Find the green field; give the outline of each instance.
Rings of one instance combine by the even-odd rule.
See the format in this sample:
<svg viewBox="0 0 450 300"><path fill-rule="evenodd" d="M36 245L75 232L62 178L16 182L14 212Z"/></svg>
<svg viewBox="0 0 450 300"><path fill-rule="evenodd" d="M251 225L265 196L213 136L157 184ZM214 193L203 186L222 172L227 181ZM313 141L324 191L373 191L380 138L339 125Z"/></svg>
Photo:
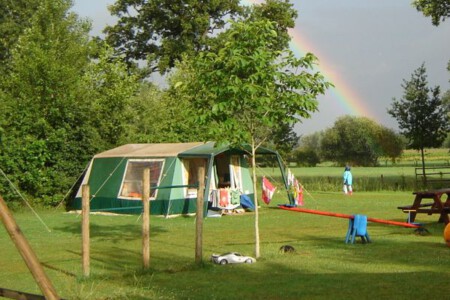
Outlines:
<svg viewBox="0 0 450 300"><path fill-rule="evenodd" d="M450 166L450 149L446 148L432 148L430 149L425 149L424 154L426 165L433 166L431 165ZM417 167L421 167L421 157L420 152L416 150L408 149L403 152L400 158L396 162L397 165L408 165ZM380 165L392 165L388 158L381 157L379 159Z"/></svg>
<svg viewBox="0 0 450 300"><path fill-rule="evenodd" d="M352 170L355 191L378 191L382 190L405 191L411 191L416 189L415 167L397 167L353 167ZM307 190L318 191L325 191L330 192L342 190L342 176L344 169L343 167L338 167L322 166L324 167L304 168L291 168L292 171ZM280 186L283 186L279 169L273 168L258 169L259 174L270 178Z"/></svg>
<svg viewBox="0 0 450 300"><path fill-rule="evenodd" d="M251 256L254 252L254 213L204 219L204 265L198 266L194 264L195 234L195 219L191 217L164 218L151 217L151 270L144 272L141 267L141 219L137 216L115 216L91 215L91 278L82 279L80 217L60 211L39 211L40 216L53 231L47 232L36 217L27 211L14 213L19 225L33 247L60 295L66 299L447 299L450 279L450 248L445 245L443 237L444 224L437 222L438 216L419 215L417 221L424 223L430 234L425 236L416 235L414 229L371 223L367 226L373 244L344 244L348 223L347 219L284 211L277 208L277 204L286 203L284 191L279 190L270 206L263 204L260 210L261 257L254 265L215 265L209 262L210 254L228 251L238 251ZM365 214L372 218L405 221L406 216L395 207L412 203L413 195L409 192L357 192L352 196L345 196L338 192L311 192L305 195L305 208L349 214ZM34 293L41 293L3 227L0 227L0 287ZM295 254L280 254L278 248L286 244L295 246Z"/></svg>
<svg viewBox="0 0 450 300"><path fill-rule="evenodd" d="M435 173L429 177L430 181L427 186L423 185L421 176L416 177L416 173L421 174L421 160L419 152L415 150L405 150L400 159L395 164L383 158L379 160L379 166L375 167L366 167L352 166L352 171L354 182L354 191L412 191L435 188L442 188L449 187L450 183L450 156L449 149L425 149L426 168L442 168L435 170L428 170L427 173L436 172L442 172L442 174ZM329 162L325 162L315 167L298 167L292 166L291 170L307 190L333 192L340 191L342 187L342 175L344 170L344 166L334 166L334 164ZM270 178L281 188L283 185L279 169L267 167L257 169L258 175Z"/></svg>

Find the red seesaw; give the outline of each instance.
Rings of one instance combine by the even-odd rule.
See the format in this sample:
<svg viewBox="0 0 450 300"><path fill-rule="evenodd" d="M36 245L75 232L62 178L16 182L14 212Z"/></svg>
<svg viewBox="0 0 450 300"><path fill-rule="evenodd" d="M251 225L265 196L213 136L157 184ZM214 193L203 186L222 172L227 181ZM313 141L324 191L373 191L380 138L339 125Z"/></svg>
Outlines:
<svg viewBox="0 0 450 300"><path fill-rule="evenodd" d="M280 205L279 207L282 209L291 211L307 213L328 216L337 217L341 218L354 219L354 216L345 214L328 212L308 209L301 208L295 207L291 207ZM384 224L399 226L413 228L420 228L421 226L416 224L386 220L373 218L367 218L367 221Z"/></svg>

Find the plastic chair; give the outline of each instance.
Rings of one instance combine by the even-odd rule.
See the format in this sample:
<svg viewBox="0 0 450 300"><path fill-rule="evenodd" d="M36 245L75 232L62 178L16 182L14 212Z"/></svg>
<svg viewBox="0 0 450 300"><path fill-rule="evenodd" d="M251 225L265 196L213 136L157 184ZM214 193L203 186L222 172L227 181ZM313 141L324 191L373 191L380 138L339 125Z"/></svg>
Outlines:
<svg viewBox="0 0 450 300"><path fill-rule="evenodd" d="M347 233L345 242L347 243L351 242L353 244L355 241L355 237L357 236L361 237L362 241L362 243L370 243L371 241L369 235L367 231L367 216L363 215L355 215L352 217L354 218L349 220L349 227Z"/></svg>

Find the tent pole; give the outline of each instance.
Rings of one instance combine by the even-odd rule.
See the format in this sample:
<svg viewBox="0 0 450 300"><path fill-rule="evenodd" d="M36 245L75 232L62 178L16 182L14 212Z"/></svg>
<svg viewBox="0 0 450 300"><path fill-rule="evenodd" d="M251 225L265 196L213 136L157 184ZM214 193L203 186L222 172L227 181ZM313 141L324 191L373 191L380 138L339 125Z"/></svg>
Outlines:
<svg viewBox="0 0 450 300"><path fill-rule="evenodd" d="M286 169L283 164L282 161L281 157L277 151L276 154L277 160L281 173L283 182L287 193L288 199L290 204L294 204L295 202L292 195L289 191L289 188L287 183L286 174Z"/></svg>
<svg viewBox="0 0 450 300"><path fill-rule="evenodd" d="M211 182L211 178L215 175L213 174L214 164L214 155L210 155L206 160L206 164L207 168L205 171L206 178L204 190L204 217L208 216L207 215L208 209L208 204L210 192Z"/></svg>

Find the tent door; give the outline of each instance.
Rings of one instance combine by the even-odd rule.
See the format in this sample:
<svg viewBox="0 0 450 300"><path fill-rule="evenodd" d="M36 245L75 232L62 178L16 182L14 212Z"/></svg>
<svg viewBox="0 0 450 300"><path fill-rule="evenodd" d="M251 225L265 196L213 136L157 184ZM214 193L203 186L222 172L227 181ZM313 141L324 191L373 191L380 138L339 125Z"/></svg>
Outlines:
<svg viewBox="0 0 450 300"><path fill-rule="evenodd" d="M240 196L242 189L242 177L240 163L240 155L234 155L220 154L215 157L214 164L214 172L217 173L213 176L217 179L217 183L213 188L212 184L208 201L212 203L212 207L224 209L233 209L239 206L240 202Z"/></svg>
<svg viewBox="0 0 450 300"><path fill-rule="evenodd" d="M198 172L199 168L202 164L206 169L206 159L198 158L184 158L183 161L183 185L195 185L199 183ZM197 187L187 187L189 188L184 188L185 192L185 198L197 198Z"/></svg>

